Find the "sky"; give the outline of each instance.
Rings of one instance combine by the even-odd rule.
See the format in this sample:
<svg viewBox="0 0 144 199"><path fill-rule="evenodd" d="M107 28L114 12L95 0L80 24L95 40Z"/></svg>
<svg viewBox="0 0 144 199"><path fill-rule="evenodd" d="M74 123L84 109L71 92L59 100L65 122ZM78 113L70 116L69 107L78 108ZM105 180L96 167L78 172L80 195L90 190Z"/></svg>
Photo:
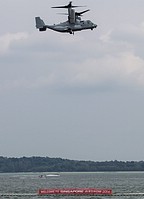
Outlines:
<svg viewBox="0 0 144 199"><path fill-rule="evenodd" d="M76 160L109 161L111 160L128 161L139 161L144 160L143 150L144 146L143 142L144 138L144 11L144 0L74 0L73 5L86 5L86 8L77 8L77 12L86 9L90 9L90 12L84 13L83 20L89 19L99 26L94 31L89 30L78 32L74 35L59 33L49 30L45 32L39 32L35 27L35 16L39 16L44 20L46 24L52 24L62 22L67 20L67 16L56 14L67 10L50 9L52 6L65 5L70 1L62 0L0 0L0 84L0 155L7 157L40 156L57 157Z"/></svg>

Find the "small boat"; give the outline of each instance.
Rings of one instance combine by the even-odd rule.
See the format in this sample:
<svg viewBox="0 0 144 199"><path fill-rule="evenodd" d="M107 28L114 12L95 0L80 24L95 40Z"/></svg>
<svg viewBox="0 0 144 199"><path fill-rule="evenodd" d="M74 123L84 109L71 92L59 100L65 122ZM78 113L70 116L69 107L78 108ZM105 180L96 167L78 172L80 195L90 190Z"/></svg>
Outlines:
<svg viewBox="0 0 144 199"><path fill-rule="evenodd" d="M59 174L47 174L44 176L49 177L57 177L61 175Z"/></svg>

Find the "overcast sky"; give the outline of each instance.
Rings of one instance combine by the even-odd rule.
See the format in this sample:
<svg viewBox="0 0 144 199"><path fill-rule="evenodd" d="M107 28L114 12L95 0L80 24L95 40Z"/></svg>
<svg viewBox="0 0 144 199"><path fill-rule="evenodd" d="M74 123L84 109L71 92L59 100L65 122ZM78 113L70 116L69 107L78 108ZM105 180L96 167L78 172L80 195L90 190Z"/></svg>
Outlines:
<svg viewBox="0 0 144 199"><path fill-rule="evenodd" d="M144 0L74 0L73 5L86 5L91 11L85 14L83 19L89 19L98 25L97 29L78 32L74 35L59 33L48 30L45 32L39 32L35 27L34 17L39 16L48 24L62 22L66 20L68 16L56 14L67 10L50 9L53 6L69 4L69 1L63 0L0 0L0 93L0 155L9 157L38 156L60 157L69 159L102 161L109 160L144 160L144 156L143 152L144 148ZM77 8L78 12L84 8Z"/></svg>

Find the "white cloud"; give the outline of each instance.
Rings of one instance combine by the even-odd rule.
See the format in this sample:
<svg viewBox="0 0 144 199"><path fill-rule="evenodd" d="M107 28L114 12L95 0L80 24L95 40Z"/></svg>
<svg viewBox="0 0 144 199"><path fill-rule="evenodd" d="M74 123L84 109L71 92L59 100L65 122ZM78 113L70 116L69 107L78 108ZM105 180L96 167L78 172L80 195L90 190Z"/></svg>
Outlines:
<svg viewBox="0 0 144 199"><path fill-rule="evenodd" d="M62 72L57 75L62 78L63 78L63 83L73 86L91 86L93 87L98 85L102 85L111 86L111 81L116 86L131 86L144 87L144 60L141 59L133 54L129 52L123 52L125 53L120 53L116 55L108 55L104 57L94 59L89 59L84 61L84 62L74 65L70 65L68 69L65 72L65 68L62 68ZM61 82L57 83L60 84Z"/></svg>
<svg viewBox="0 0 144 199"><path fill-rule="evenodd" d="M10 46L13 42L22 40L27 38L28 36L28 34L26 33L21 32L19 33L8 33L4 35L0 36L0 54L3 53L5 53L9 50Z"/></svg>
<svg viewBox="0 0 144 199"><path fill-rule="evenodd" d="M134 48L144 42L144 22L142 22L138 24L124 24L118 25L112 29L110 30L106 30L108 31L100 36L100 40L105 43L120 44L118 45L122 44L126 46L127 45L128 45Z"/></svg>
<svg viewBox="0 0 144 199"><path fill-rule="evenodd" d="M90 86L94 87L98 85L102 85L111 86L112 83L115 86L128 86L144 87L144 60L136 51L135 47L139 45L139 38L144 39L143 35L144 29L143 23L135 26L133 25L123 26L109 30L104 35L100 35L99 38L95 37L92 31L91 34L93 38L85 39L85 34L77 34L74 36L56 33L49 31L42 33L36 31L30 34L24 33L7 34L0 37L0 53L8 52L9 48L13 52L14 68L20 64L22 68L16 67L17 77L10 78L6 81L2 81L1 87L8 88L17 88L24 87L28 88L51 87L69 87Z"/></svg>

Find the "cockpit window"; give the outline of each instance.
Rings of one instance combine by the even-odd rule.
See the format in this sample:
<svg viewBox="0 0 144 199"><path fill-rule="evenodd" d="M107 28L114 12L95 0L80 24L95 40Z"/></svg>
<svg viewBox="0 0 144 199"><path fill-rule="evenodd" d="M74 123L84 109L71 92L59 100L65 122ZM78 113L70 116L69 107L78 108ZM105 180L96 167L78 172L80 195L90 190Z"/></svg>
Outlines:
<svg viewBox="0 0 144 199"><path fill-rule="evenodd" d="M87 20L87 23L90 24L92 22L89 20Z"/></svg>

